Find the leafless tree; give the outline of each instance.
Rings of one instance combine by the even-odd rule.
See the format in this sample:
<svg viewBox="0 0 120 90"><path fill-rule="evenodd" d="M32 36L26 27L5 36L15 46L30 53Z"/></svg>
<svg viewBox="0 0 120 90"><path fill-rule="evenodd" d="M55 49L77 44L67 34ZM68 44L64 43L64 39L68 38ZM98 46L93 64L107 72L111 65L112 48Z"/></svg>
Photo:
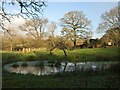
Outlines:
<svg viewBox="0 0 120 90"><path fill-rule="evenodd" d="M102 22L100 23L97 29L98 32L101 33L99 32L104 32L112 28L120 27L119 26L119 17L120 19L118 12L118 7L115 7L111 9L112 10L107 11L101 15Z"/></svg>
<svg viewBox="0 0 120 90"><path fill-rule="evenodd" d="M38 17L37 19L29 20L27 20L23 26L20 26L20 28L22 31L26 31L27 33L27 35L34 37L36 39L43 39L45 34L45 29L48 22L48 19L44 18L40 18L40 20Z"/></svg>
<svg viewBox="0 0 120 90"><path fill-rule="evenodd" d="M1 13L0 14L3 18L10 19L5 16L8 15L12 15L10 16L15 15L24 15L30 18L30 17L34 18L38 17L39 14L42 14L43 11L46 6L47 6L45 1L43 0L41 0L37 2L33 1L29 1L29 0L28 1L24 1L24 0L23 1L19 0L11 0L9 1L5 1L1 2L1 7L0 5ZM7 9L9 9L5 7L9 5L9 6L13 6L14 9L17 5L17 7L20 11L16 13L11 12L13 13L9 13Z"/></svg>
<svg viewBox="0 0 120 90"><path fill-rule="evenodd" d="M113 43L111 44L118 46L118 45L120 42L119 43L120 37L119 39L120 31L120 26L119 28L120 21L119 12L118 14L119 10L118 8L120 8L119 6L112 8L111 10L107 11L101 15L102 22L100 23L97 29L97 32L100 33L104 33L105 31L105 33L102 38L103 43L104 42L108 41L106 42L110 41Z"/></svg>
<svg viewBox="0 0 120 90"><path fill-rule="evenodd" d="M9 30L5 27L6 23L6 21L9 22L11 22L11 18L14 18L14 16L18 16L18 17L20 16L24 18L25 18L29 19L27 18L33 19L38 18L42 13L44 9L47 5L45 1L43 0L38 1L40 2L31 1L27 0L29 1L25 0L27 1L22 0L24 1L18 0L12 0L8 1L4 0L5 1L1 1L0 4L0 29L2 30L6 30L9 34ZM9 10L9 6L11 8L16 8L17 6L18 12L15 13L15 12Z"/></svg>
<svg viewBox="0 0 120 90"><path fill-rule="evenodd" d="M46 27L47 29L48 19L46 18L38 18L36 19L31 19L33 20L29 19L31 20L26 20L25 25L24 23L21 27L20 25L20 29L23 31L25 31L26 35L26 37L29 37L31 39L32 43L36 48L43 47L46 45L45 41L48 36L47 37L47 32Z"/></svg>
<svg viewBox="0 0 120 90"><path fill-rule="evenodd" d="M53 21L49 23L51 24L48 25L48 30L50 34L50 36L54 36L55 29L57 28L56 22Z"/></svg>
<svg viewBox="0 0 120 90"><path fill-rule="evenodd" d="M67 48L65 43L65 39L64 41L63 37L57 36L53 37L52 37L48 39L48 43L47 47L50 52L51 55L52 53L52 51L56 48L61 49L59 50L63 50L65 57L66 59L67 55L65 49Z"/></svg>
<svg viewBox="0 0 120 90"><path fill-rule="evenodd" d="M86 18L82 11L72 11L67 13L66 13L62 19L61 17L61 23L63 27L61 33L62 31L62 35L64 35L67 39L71 39L73 41L74 45L74 47L76 47L76 43L77 39L82 38L86 35L86 31L87 32L90 30L91 26L91 21Z"/></svg>

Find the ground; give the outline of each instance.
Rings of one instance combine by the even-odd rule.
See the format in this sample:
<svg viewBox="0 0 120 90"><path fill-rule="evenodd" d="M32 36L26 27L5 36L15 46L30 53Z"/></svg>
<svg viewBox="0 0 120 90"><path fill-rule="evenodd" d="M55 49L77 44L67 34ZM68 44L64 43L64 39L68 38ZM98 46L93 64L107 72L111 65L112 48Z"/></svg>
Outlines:
<svg viewBox="0 0 120 90"><path fill-rule="evenodd" d="M118 62L118 65L111 68L109 70L96 72L91 71L77 72L78 71L73 72L59 73L55 75L42 76L38 76L32 75L31 74L25 75L9 73L3 70L2 78L3 80L3 88L13 88L17 87L21 88L120 88L120 80L119 82L120 76L120 71L118 71L118 69L120 66ZM117 61L119 62L119 58L118 51L119 53L119 48L96 48L94 49L84 49L68 50L66 51L68 55L67 59L64 58L64 56L63 52L57 49L53 51L53 55L51 55L47 52L49 51L42 50L33 52L26 53L14 52L10 52L4 51L2 52L3 58L2 60L3 66L8 63L19 61L28 60L66 60L74 62L81 61Z"/></svg>

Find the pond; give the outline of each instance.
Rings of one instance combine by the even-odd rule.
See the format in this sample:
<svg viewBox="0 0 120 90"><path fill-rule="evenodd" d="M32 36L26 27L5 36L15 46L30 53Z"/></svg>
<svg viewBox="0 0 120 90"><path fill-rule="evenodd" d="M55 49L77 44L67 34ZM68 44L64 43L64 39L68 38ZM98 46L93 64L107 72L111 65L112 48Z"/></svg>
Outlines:
<svg viewBox="0 0 120 90"><path fill-rule="evenodd" d="M26 61L20 61L22 62L17 62L5 65L3 68L4 69L9 72L12 73L28 74L31 73L29 74L40 75L49 75L62 72L64 71L67 72L71 72L76 70L79 71L91 70L94 71L100 70L104 70L108 69L111 65L117 64L117 62L80 62L74 63L70 62L64 63L66 62L49 61L28 61L24 62Z"/></svg>

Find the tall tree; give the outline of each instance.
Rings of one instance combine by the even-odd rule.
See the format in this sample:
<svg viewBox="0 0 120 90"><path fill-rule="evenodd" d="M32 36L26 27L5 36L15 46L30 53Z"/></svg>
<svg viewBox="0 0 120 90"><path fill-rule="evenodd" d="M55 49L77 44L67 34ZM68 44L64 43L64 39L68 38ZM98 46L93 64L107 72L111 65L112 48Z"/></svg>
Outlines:
<svg viewBox="0 0 120 90"><path fill-rule="evenodd" d="M49 23L51 24L48 25L48 31L50 32L50 36L54 36L55 29L57 28L56 22L53 21Z"/></svg>
<svg viewBox="0 0 120 90"><path fill-rule="evenodd" d="M12 20L13 22L14 17L20 17L18 16L25 18L29 19L28 18L34 19L39 17L42 13L45 7L47 6L45 1L44 0L40 0L36 2L34 1L29 1L13 0L3 0L1 1L0 2L0 31L7 33L6 32L8 33L6 34L10 34L6 36L9 36L9 40L12 40L12 36L13 37L15 36L11 34L11 29L10 29L6 27L8 22L11 23ZM10 10L9 7L12 8L14 9L12 10ZM17 12L15 12L14 8L16 8ZM11 45L11 51L12 49L12 43Z"/></svg>
<svg viewBox="0 0 120 90"><path fill-rule="evenodd" d="M68 39L72 40L74 44L74 47L76 47L76 45L77 39L82 38L86 35L86 31L87 32L90 30L91 26L91 21L86 18L82 11L72 11L67 13L66 13L62 19L61 17L61 21L62 27L63 27L61 33L62 31L62 35L63 35Z"/></svg>
<svg viewBox="0 0 120 90"><path fill-rule="evenodd" d="M32 42L35 46L35 47L39 48L37 47L41 47L45 46L44 40L47 38L47 33L46 35L47 31L46 30L48 22L48 19L44 18L36 18L38 19L26 20L26 21L24 25L22 26L20 26L20 28L21 30L26 32L26 36L30 38L31 40L32 38Z"/></svg>
<svg viewBox="0 0 120 90"><path fill-rule="evenodd" d="M101 15L102 22L100 23L97 29L98 32L101 33L105 32L104 36L102 38L105 38L105 42L106 41L109 42L109 40L112 44L113 45L119 46L118 45L120 42L119 43L120 37L119 39L120 31L120 26L119 28L120 20L119 22L120 19L118 11L118 7L119 9L120 7L118 6L111 9L112 10L107 11ZM103 40L104 40L104 39L101 39Z"/></svg>
<svg viewBox="0 0 120 90"><path fill-rule="evenodd" d="M104 32L112 28L120 27L119 26L119 18L118 11L118 7L115 7L111 9L112 10L107 11L101 15L102 22L100 23L97 29L98 32Z"/></svg>
<svg viewBox="0 0 120 90"><path fill-rule="evenodd" d="M39 18L41 19L27 20L26 23L22 26L20 26L20 28L22 31L26 31L27 32L27 36L28 35L35 38L36 39L43 39L45 34L45 30L48 22L48 19L44 18Z"/></svg>

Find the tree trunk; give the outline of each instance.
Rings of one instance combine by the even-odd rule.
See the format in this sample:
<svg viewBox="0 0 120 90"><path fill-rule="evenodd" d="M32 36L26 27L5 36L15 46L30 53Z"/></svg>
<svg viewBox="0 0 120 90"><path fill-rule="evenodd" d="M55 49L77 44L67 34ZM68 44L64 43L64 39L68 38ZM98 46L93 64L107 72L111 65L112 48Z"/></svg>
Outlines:
<svg viewBox="0 0 120 90"><path fill-rule="evenodd" d="M74 41L74 48L76 48L76 38Z"/></svg>
<svg viewBox="0 0 120 90"><path fill-rule="evenodd" d="M67 54L64 48L63 51L66 59L67 56Z"/></svg>
<svg viewBox="0 0 120 90"><path fill-rule="evenodd" d="M67 62L65 62L65 66L64 67L63 72L65 72L67 66Z"/></svg>
<svg viewBox="0 0 120 90"><path fill-rule="evenodd" d="M77 39L76 29L74 27L74 42L73 40L74 44L74 48L76 48L76 37Z"/></svg>
<svg viewBox="0 0 120 90"><path fill-rule="evenodd" d="M50 48L50 53L52 56L53 53L52 52L55 48L54 46L51 50Z"/></svg>
<svg viewBox="0 0 120 90"><path fill-rule="evenodd" d="M65 56L65 60L67 58L67 54L65 50L63 49L64 54ZM65 66L63 70L63 72L64 72L67 66L67 62L65 62Z"/></svg>
<svg viewBox="0 0 120 90"><path fill-rule="evenodd" d="M51 56L53 54L51 50L50 52Z"/></svg>

